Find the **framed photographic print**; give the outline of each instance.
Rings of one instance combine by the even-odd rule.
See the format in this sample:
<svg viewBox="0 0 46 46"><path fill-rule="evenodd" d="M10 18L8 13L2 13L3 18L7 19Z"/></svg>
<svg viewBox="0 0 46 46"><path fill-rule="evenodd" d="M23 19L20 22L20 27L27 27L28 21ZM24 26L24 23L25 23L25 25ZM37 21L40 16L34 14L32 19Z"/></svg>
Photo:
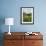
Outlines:
<svg viewBox="0 0 46 46"><path fill-rule="evenodd" d="M20 11L21 17L21 24L34 24L34 7L21 7L21 13Z"/></svg>

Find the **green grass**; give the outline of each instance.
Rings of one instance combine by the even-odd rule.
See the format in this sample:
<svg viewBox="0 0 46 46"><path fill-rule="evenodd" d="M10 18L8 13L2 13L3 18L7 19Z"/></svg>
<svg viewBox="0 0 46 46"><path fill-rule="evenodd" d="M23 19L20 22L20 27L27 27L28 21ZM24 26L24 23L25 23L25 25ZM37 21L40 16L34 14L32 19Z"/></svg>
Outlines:
<svg viewBox="0 0 46 46"><path fill-rule="evenodd" d="M32 22L32 13L26 14L27 13L23 13L23 22Z"/></svg>

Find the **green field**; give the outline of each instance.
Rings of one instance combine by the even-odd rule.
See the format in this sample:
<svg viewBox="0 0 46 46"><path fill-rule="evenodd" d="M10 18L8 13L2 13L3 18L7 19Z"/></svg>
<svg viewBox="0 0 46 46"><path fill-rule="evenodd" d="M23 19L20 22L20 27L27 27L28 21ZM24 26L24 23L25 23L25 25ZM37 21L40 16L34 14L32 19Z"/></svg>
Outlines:
<svg viewBox="0 0 46 46"><path fill-rule="evenodd" d="M23 22L32 22L32 13L26 14L28 13L23 13Z"/></svg>

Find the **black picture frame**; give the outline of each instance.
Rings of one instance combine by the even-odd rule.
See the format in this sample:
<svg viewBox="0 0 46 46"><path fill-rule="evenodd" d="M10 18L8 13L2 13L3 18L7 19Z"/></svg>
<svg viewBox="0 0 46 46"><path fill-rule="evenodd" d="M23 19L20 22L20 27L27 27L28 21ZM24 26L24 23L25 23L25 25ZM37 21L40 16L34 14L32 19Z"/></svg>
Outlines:
<svg viewBox="0 0 46 46"><path fill-rule="evenodd" d="M20 20L21 24L27 24L25 25L29 24L27 25L31 24L34 24L34 7L21 7L20 10Z"/></svg>

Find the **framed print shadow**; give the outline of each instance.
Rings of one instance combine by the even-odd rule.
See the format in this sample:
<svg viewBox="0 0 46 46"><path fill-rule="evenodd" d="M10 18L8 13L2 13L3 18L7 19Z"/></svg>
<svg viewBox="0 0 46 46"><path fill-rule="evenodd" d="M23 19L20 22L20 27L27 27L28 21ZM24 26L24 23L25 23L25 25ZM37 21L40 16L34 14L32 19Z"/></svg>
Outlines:
<svg viewBox="0 0 46 46"><path fill-rule="evenodd" d="M34 24L34 7L21 7L21 13L20 11L21 17L20 15L21 19L20 17L21 24Z"/></svg>

